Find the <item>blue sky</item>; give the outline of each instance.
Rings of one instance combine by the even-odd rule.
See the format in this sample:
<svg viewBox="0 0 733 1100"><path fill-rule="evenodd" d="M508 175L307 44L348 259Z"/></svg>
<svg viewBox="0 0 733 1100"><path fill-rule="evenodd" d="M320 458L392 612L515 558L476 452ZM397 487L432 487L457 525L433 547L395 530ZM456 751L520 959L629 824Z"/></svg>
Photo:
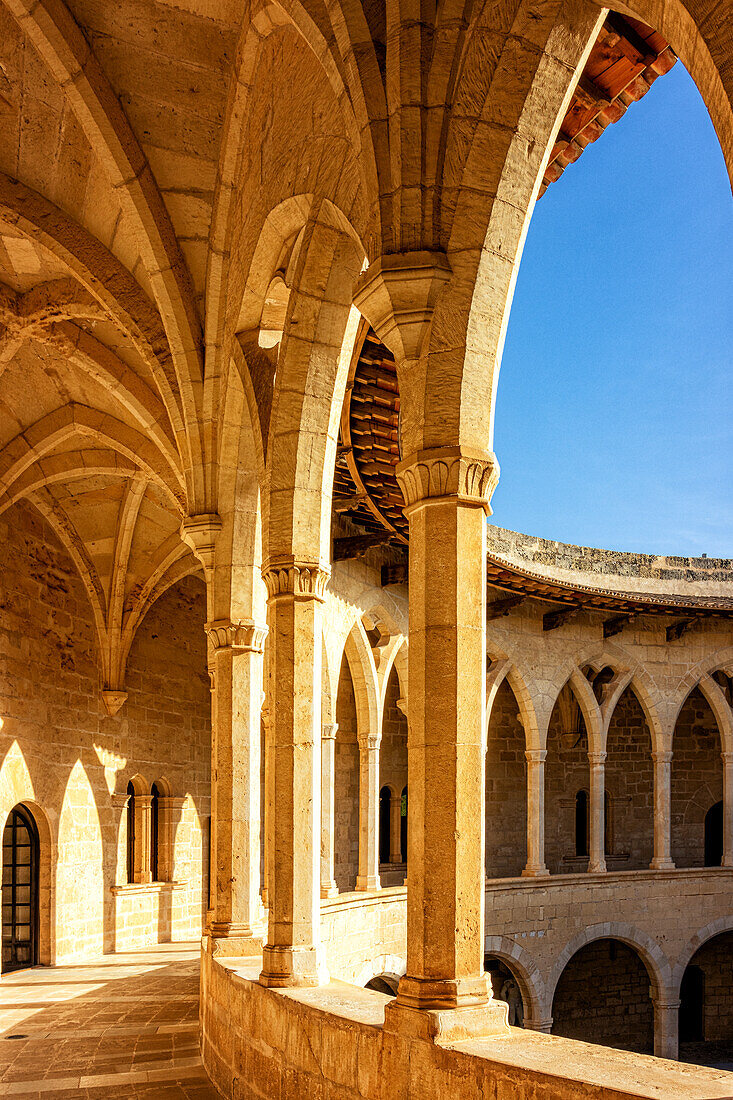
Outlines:
<svg viewBox="0 0 733 1100"><path fill-rule="evenodd" d="M536 207L521 264L500 375L494 445L503 471L492 504L497 525L558 540L631 551L733 557L733 203L721 150L707 111L691 79L680 62L551 185Z"/></svg>

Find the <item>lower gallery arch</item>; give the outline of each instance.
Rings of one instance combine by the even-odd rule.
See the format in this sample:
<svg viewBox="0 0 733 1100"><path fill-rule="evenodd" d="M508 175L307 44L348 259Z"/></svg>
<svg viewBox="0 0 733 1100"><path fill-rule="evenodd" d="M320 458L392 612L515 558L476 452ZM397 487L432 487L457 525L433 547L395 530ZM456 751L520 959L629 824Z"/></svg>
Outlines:
<svg viewBox="0 0 733 1100"><path fill-rule="evenodd" d="M511 939L503 936L486 936L485 941L484 968L491 976L492 992L497 999L507 1000L506 996L502 996L508 977L512 978L518 987L521 999L522 1021L518 1024L515 1017L514 1026L523 1026L540 1030L545 1023L548 1015L545 990L537 965L524 949ZM510 1025L512 1021L510 1012Z"/></svg>
<svg viewBox="0 0 733 1100"><path fill-rule="evenodd" d="M723 799L723 770L721 756L721 740L716 720L710 705L698 687L690 694L681 709L674 729L671 789L671 836L672 858L678 867L699 867L706 864L706 854L712 859L712 850L706 853L706 817L712 808Z"/></svg>
<svg viewBox="0 0 733 1100"><path fill-rule="evenodd" d="M600 938L587 944L576 952L565 967L555 989L552 1011L552 1033L596 1044L652 1054L654 1047L654 1011L649 992L650 976L642 959L634 948L615 938Z"/></svg>
<svg viewBox="0 0 733 1100"><path fill-rule="evenodd" d="M683 971L680 984L679 1035L680 1046L679 1055L681 1061L729 1068L733 1049L733 1007L730 996L730 990L733 983L733 929L714 935L697 948Z"/></svg>

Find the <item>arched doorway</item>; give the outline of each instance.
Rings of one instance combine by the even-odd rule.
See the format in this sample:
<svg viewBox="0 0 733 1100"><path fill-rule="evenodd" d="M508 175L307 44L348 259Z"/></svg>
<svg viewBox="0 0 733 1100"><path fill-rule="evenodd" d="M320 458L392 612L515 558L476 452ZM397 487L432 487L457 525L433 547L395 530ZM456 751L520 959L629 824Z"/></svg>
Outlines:
<svg viewBox="0 0 733 1100"><path fill-rule="evenodd" d="M705 866L721 866L723 854L723 804L722 800L715 803L706 813L704 824L704 856Z"/></svg>
<svg viewBox="0 0 733 1100"><path fill-rule="evenodd" d="M698 965L691 965L686 968L681 984L679 1018L679 1043L700 1042L704 1039L703 1015L704 1007L704 972Z"/></svg>
<svg viewBox="0 0 733 1100"><path fill-rule="evenodd" d="M2 972L9 972L37 965L39 956L39 878L40 850L38 828L31 812L20 803L10 811L3 833L2 921Z"/></svg>
<svg viewBox="0 0 733 1100"><path fill-rule="evenodd" d="M380 865L388 864L390 860L390 843L391 839L390 830L391 800L391 792L389 787L385 786L381 788L379 798L379 859Z"/></svg>
<svg viewBox="0 0 733 1100"><path fill-rule="evenodd" d="M719 934L706 941L692 956L683 974L680 990L679 1029L680 1048L679 1057L680 1061L728 1069L733 1059L733 1005L729 993L733 979L733 930Z"/></svg>
<svg viewBox="0 0 733 1100"><path fill-rule="evenodd" d="M616 939L606 938L590 942L575 953L565 967L555 989L552 1012L554 1034L595 1044L644 1053L653 1052L654 1030L654 1016L650 993L650 975L639 954L627 944Z"/></svg>
<svg viewBox="0 0 733 1100"><path fill-rule="evenodd" d="M520 985L516 976L508 965L502 960L494 956L486 955L484 959L484 969L490 978L494 1000L506 1001L509 1009L508 1018L509 1026L524 1027L525 1007Z"/></svg>

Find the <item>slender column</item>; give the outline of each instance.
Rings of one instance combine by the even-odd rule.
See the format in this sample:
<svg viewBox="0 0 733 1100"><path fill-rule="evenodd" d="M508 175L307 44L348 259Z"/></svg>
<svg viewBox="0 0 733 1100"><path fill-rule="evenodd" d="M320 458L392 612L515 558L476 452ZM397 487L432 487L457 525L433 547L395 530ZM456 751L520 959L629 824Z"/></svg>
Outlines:
<svg viewBox="0 0 733 1100"><path fill-rule="evenodd" d="M547 1034L551 1034L553 1020L552 1016L541 1016L535 1017L527 1013L525 1009L524 1024L524 1028L530 1030L541 1032Z"/></svg>
<svg viewBox="0 0 733 1100"><path fill-rule="evenodd" d="M338 723L322 725L321 754L321 788L322 810L321 851L321 898L327 898L337 896L339 892L334 876L335 850L335 749Z"/></svg>
<svg viewBox="0 0 733 1100"><path fill-rule="evenodd" d="M679 1014L680 1000L653 998L654 1014L654 1055L661 1058L677 1060L679 1051Z"/></svg>
<svg viewBox="0 0 733 1100"><path fill-rule="evenodd" d="M260 894L264 909L269 908L269 887L271 840L270 836L271 804L270 792L271 748L271 741L270 734L271 722L269 708L263 706L262 715L262 723L264 731L264 776L263 785L264 803L262 809L263 824L262 835L263 852L262 857L262 880Z"/></svg>
<svg viewBox="0 0 733 1100"><path fill-rule="evenodd" d="M587 869L589 873L605 873L607 869L605 858L605 768L606 752L589 752L588 756L590 768L590 846L589 863Z"/></svg>
<svg viewBox="0 0 733 1100"><path fill-rule="evenodd" d="M267 563L262 570L267 589L271 636L272 730L272 775L273 807L270 894L268 940L264 950L261 983L268 986L315 985L327 980L320 947L321 695L322 602L329 572L318 563Z"/></svg>
<svg viewBox="0 0 733 1100"><path fill-rule="evenodd" d="M498 474L493 456L471 457L456 449L424 452L397 467L410 527L410 645L409 649L410 731L408 742L409 797L407 932L407 972L399 984L397 1004L403 1008L434 1009L487 1004L491 992L483 969L485 810L484 736L485 680L486 504Z"/></svg>
<svg viewBox="0 0 733 1100"><path fill-rule="evenodd" d="M135 832L134 857L134 883L149 883L153 880L150 862L151 848L151 815L152 795L134 795Z"/></svg>
<svg viewBox="0 0 733 1100"><path fill-rule="evenodd" d="M379 748L382 736L370 734L359 738L360 771L359 786L359 869L356 885L356 891L378 890L381 886L379 874Z"/></svg>
<svg viewBox="0 0 733 1100"><path fill-rule="evenodd" d="M733 867L733 752L722 752L721 756L723 763L723 848L722 867Z"/></svg>
<svg viewBox="0 0 733 1100"><path fill-rule="evenodd" d="M208 904L205 923L205 930L209 932L214 913L216 889L215 846L215 821L213 811L213 782L210 782L209 846L209 873ZM207 662L210 685L211 727L211 754L212 762L215 757L216 747L216 683L215 664L211 645L209 641L208 645Z"/></svg>
<svg viewBox="0 0 733 1100"><path fill-rule="evenodd" d="M402 864L401 838L401 818L402 798L400 793L392 793L390 803L390 862L394 864Z"/></svg>
<svg viewBox="0 0 733 1100"><path fill-rule="evenodd" d="M671 869L675 866L671 856L671 765L673 754L671 750L652 751L652 757L654 764L654 856L650 865L652 869Z"/></svg>
<svg viewBox="0 0 733 1100"><path fill-rule="evenodd" d="M532 749L524 751L527 762L527 864L521 874L525 877L533 877L545 875L549 873L545 863L545 809L544 805L545 785L545 763L547 751L543 749Z"/></svg>
<svg viewBox="0 0 733 1100"><path fill-rule="evenodd" d="M215 666L216 730L212 761L212 817L215 822L213 853L215 876L214 910L210 924L211 934L216 937L248 938L261 934L263 913L260 896L260 865L261 715L264 644L268 627L252 622L233 622L218 620L207 624L207 633L213 648Z"/></svg>

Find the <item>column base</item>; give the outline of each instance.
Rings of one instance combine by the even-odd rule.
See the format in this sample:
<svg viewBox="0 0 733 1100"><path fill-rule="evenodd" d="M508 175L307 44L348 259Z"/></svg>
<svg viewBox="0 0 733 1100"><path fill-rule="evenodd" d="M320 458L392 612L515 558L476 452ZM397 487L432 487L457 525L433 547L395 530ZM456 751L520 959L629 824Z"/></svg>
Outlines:
<svg viewBox="0 0 733 1100"><path fill-rule="evenodd" d="M381 889L381 884L379 876L358 876L357 879L355 889L360 892L369 891L376 891Z"/></svg>
<svg viewBox="0 0 733 1100"><path fill-rule="evenodd" d="M396 1000L385 1004L384 1030L409 1038L417 1038L439 1044L446 1044L471 1039L491 1037L509 1034L508 1017L508 1005L503 1002L488 1001L479 1005L469 1005L444 1009L432 1009L418 1008Z"/></svg>
<svg viewBox="0 0 733 1100"><path fill-rule="evenodd" d="M650 864L650 869L657 870L670 870L675 869L675 864L673 860L669 858L658 858L654 857Z"/></svg>
<svg viewBox="0 0 733 1100"><path fill-rule="evenodd" d="M591 874L591 873L595 874L607 872L607 866L605 860L595 862L589 862L587 869L587 873Z"/></svg>
<svg viewBox="0 0 733 1100"><path fill-rule="evenodd" d="M540 877L549 876L550 873L548 868L544 865L538 866L532 866L528 865L521 871L521 877Z"/></svg>
<svg viewBox="0 0 733 1100"><path fill-rule="evenodd" d="M525 1016L524 1021L524 1029L531 1030L547 1034L551 1034L553 1019L552 1017L546 1018L535 1019Z"/></svg>
<svg viewBox="0 0 733 1100"><path fill-rule="evenodd" d="M208 940L208 951L215 957L245 957L258 955L262 953L266 939L267 930L265 925L249 925L230 922L223 922L211 921L207 926L206 933Z"/></svg>
<svg viewBox="0 0 733 1100"><path fill-rule="evenodd" d="M485 974L478 977L467 979L443 979L415 978L405 975L399 981L397 1003L405 1007L421 1011L431 1010L442 1011L487 1005L492 1000L492 994L489 976Z"/></svg>
<svg viewBox="0 0 733 1100"><path fill-rule="evenodd" d="M339 895L339 890L335 882L333 881L329 884L321 884L320 889L320 895L321 899L326 899L335 897Z"/></svg>
<svg viewBox="0 0 733 1100"><path fill-rule="evenodd" d="M278 988L304 986L316 986L328 984L329 980L328 970L322 961L320 950L314 947L287 947L265 944L263 951L263 968L259 978L260 984L269 988Z"/></svg>

